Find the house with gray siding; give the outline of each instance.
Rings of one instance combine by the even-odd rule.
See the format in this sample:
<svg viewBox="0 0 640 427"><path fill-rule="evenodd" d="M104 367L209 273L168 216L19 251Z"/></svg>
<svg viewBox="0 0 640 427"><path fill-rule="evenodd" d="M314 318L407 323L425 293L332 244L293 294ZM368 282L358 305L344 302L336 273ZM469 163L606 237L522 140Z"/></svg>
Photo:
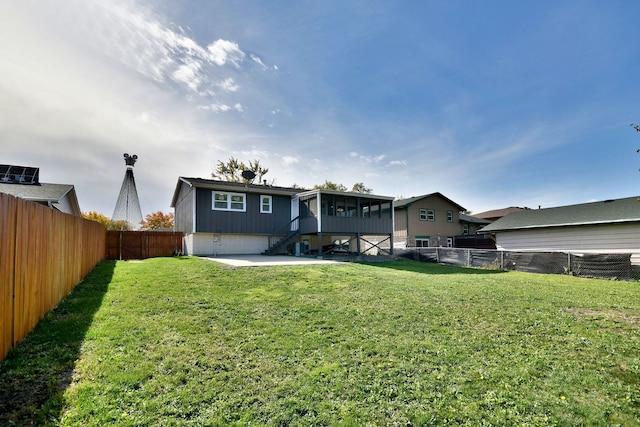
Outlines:
<svg viewBox="0 0 640 427"><path fill-rule="evenodd" d="M480 230L480 232L492 235L496 241L497 249L512 251L557 251L579 253L625 253L640 254L640 204L638 197L625 198L542 209L529 209L512 212Z"/></svg>
<svg viewBox="0 0 640 427"><path fill-rule="evenodd" d="M69 184L45 183L39 182L39 168L10 165L0 165L0 193L4 193L50 207L52 209L78 217L82 216L74 185Z"/></svg>
<svg viewBox="0 0 640 427"><path fill-rule="evenodd" d="M393 198L366 194L337 192L325 190L306 190L294 188L238 183L198 178L179 177L171 204L175 211L174 229L185 234L185 253L193 255L304 253L320 255L338 249L350 252L361 253L378 246L380 241L393 240Z"/></svg>

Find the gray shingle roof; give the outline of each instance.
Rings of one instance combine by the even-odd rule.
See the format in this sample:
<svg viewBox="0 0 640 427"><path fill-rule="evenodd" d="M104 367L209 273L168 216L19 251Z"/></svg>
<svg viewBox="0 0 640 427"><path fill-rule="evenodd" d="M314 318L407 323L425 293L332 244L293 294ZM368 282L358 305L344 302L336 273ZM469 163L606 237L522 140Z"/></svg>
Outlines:
<svg viewBox="0 0 640 427"><path fill-rule="evenodd" d="M14 184L0 183L0 192L21 197L28 200L39 201L56 202L62 199L69 191L73 190L73 185L45 183L24 185L22 184Z"/></svg>
<svg viewBox="0 0 640 427"><path fill-rule="evenodd" d="M460 211L464 211L465 208L438 192L434 192L436 193L432 193L405 199L396 200L394 203L394 208L401 208L412 205L414 202L430 197L434 196L439 197L443 199L457 207Z"/></svg>
<svg viewBox="0 0 640 427"><path fill-rule="evenodd" d="M573 226L633 222L640 222L640 204L638 196L620 199L610 200L551 208L524 210L513 212L505 216L480 230L481 233L512 230Z"/></svg>
<svg viewBox="0 0 640 427"><path fill-rule="evenodd" d="M481 224L490 224L491 222L492 221L486 219L477 217L472 215L468 215L461 213L459 215L459 220L462 221L470 223Z"/></svg>

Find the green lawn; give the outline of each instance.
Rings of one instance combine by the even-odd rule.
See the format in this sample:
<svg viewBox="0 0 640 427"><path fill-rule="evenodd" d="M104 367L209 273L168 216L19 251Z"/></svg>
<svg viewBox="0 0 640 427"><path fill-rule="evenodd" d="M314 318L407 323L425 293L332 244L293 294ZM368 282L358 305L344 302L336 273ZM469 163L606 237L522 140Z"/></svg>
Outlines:
<svg viewBox="0 0 640 427"><path fill-rule="evenodd" d="M511 426L640 425L640 283L593 280L563 276L475 270L406 261L383 263L269 267L234 269L209 261L190 258L160 258L136 262L104 262L16 348L0 366L0 423L36 423L67 426L290 425L296 426L429 425Z"/></svg>

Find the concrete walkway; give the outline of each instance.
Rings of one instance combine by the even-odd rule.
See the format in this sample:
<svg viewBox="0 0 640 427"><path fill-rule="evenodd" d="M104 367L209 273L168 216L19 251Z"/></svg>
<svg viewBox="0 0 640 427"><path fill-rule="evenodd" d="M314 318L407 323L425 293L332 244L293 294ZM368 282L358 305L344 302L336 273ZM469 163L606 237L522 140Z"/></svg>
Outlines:
<svg viewBox="0 0 640 427"><path fill-rule="evenodd" d="M249 255L223 255L219 256L203 256L202 258L218 262L237 267L273 266L280 265L300 265L323 264L338 264L340 261L331 260L327 260L305 257L283 256Z"/></svg>

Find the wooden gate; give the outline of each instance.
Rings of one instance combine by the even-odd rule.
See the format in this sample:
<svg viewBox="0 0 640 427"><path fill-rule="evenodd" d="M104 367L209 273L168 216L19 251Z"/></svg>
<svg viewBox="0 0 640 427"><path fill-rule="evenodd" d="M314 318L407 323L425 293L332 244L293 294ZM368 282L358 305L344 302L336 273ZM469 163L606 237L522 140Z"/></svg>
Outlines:
<svg viewBox="0 0 640 427"><path fill-rule="evenodd" d="M107 258L115 260L146 259L146 258L172 256L183 253L183 232L150 231L107 231Z"/></svg>

